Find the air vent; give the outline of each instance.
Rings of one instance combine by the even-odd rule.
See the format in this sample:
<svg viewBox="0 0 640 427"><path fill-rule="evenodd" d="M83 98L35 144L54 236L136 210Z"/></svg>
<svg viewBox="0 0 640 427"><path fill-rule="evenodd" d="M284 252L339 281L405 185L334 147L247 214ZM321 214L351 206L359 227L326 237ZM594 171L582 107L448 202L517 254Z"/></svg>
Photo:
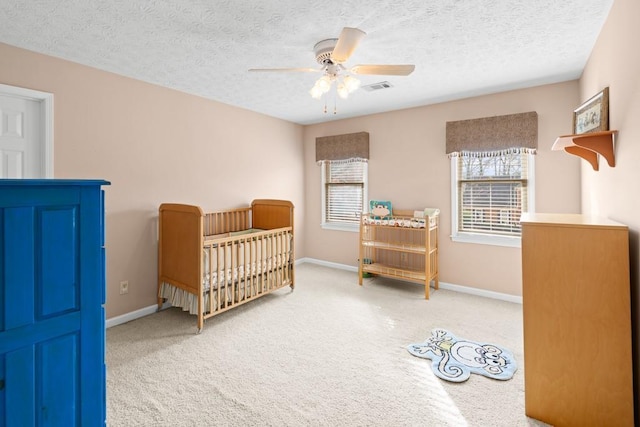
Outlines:
<svg viewBox="0 0 640 427"><path fill-rule="evenodd" d="M384 81L382 82L374 83L369 85L363 86L360 88L370 92L379 90L388 89L394 87L388 81Z"/></svg>

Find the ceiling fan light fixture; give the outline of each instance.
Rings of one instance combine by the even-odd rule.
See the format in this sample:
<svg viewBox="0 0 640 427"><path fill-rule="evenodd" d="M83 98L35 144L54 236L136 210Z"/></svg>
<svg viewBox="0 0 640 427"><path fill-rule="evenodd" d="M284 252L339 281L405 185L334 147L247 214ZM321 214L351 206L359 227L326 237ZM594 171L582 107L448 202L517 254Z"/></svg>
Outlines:
<svg viewBox="0 0 640 427"><path fill-rule="evenodd" d="M328 92L330 90L332 82L331 78L327 75L325 75L316 81L315 86L316 86L324 93Z"/></svg>
<svg viewBox="0 0 640 427"><path fill-rule="evenodd" d="M360 81L356 78L348 74L344 76L334 73L328 73L318 79L313 87L309 92L313 99L319 99L326 93L330 91L334 81L336 82L336 94L342 99L347 99L349 95L360 87Z"/></svg>
<svg viewBox="0 0 640 427"><path fill-rule="evenodd" d="M309 92L312 98L316 99L320 99L322 96L324 92L319 88L317 84L313 86Z"/></svg>
<svg viewBox="0 0 640 427"><path fill-rule="evenodd" d="M337 87L337 93L340 98L344 99L348 98L348 96L350 92L344 83L340 83Z"/></svg>
<svg viewBox="0 0 640 427"><path fill-rule="evenodd" d="M351 93L358 89L360 87L361 83L358 79L350 75L346 75L343 79L343 84L350 94Z"/></svg>

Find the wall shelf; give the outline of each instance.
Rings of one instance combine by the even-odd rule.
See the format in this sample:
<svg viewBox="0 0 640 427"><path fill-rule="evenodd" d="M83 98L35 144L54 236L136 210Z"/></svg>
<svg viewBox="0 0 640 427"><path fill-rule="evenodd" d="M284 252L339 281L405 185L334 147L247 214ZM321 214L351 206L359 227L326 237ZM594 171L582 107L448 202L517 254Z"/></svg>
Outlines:
<svg viewBox="0 0 640 427"><path fill-rule="evenodd" d="M576 155L588 161L592 166L595 171L599 171L599 155L605 158L610 167L615 167L614 143L617 130L609 130L583 134L571 135L564 135L557 138L552 147L552 150L563 150L574 155Z"/></svg>

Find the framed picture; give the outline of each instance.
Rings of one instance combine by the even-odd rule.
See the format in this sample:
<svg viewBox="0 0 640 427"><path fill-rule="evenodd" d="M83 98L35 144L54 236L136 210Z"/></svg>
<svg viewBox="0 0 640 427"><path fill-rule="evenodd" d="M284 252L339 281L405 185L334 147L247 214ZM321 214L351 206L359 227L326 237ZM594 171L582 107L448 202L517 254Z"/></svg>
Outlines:
<svg viewBox="0 0 640 427"><path fill-rule="evenodd" d="M390 201L382 201L370 200L369 212L372 214L375 219L382 219L387 218L392 215L392 205Z"/></svg>
<svg viewBox="0 0 640 427"><path fill-rule="evenodd" d="M575 110L573 114L573 134L582 134L591 132L604 131L609 129L608 111L609 109L609 88L605 87L602 91L592 97Z"/></svg>

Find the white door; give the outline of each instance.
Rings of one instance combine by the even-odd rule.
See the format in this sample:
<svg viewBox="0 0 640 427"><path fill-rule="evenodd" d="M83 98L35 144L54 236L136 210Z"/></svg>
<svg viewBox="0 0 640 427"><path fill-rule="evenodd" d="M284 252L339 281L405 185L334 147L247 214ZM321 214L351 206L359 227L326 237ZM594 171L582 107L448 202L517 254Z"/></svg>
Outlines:
<svg viewBox="0 0 640 427"><path fill-rule="evenodd" d="M41 131L41 108L40 101L16 96L9 96L0 94L0 178L45 178L44 157L44 146Z"/></svg>

